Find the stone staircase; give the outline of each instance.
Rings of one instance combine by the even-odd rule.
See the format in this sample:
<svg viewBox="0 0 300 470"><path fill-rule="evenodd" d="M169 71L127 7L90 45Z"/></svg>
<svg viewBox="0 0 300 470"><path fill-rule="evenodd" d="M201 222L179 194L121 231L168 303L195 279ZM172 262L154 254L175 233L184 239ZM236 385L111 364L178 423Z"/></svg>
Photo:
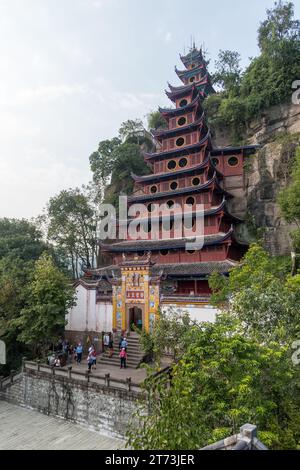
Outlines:
<svg viewBox="0 0 300 470"><path fill-rule="evenodd" d="M144 355L140 346L138 334L134 332L130 332L130 336L126 336L128 344L127 353L127 359L126 363L127 367L132 368L137 368L143 359ZM108 365L120 366L119 349L119 343L120 333L115 333L113 342L114 344L114 352L112 357L110 359L108 350L101 354L97 361L99 365L103 364Z"/></svg>

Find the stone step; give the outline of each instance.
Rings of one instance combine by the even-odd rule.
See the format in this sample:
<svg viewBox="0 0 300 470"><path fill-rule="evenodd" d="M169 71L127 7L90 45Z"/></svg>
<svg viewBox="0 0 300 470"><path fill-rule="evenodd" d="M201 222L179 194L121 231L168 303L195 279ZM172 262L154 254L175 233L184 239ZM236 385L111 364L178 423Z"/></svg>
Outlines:
<svg viewBox="0 0 300 470"><path fill-rule="evenodd" d="M115 355L110 358L109 355L102 355L98 362L99 364L104 363L106 363L120 365L120 358L116 355ZM132 365L136 366L142 361L143 357L142 355L133 355L135 356L131 356L127 357L127 361L125 362L129 365L133 364Z"/></svg>
<svg viewBox="0 0 300 470"><path fill-rule="evenodd" d="M120 362L110 362L109 358L107 361L102 361L100 365L106 367L104 366L109 366L120 367ZM126 367L134 369L137 369L139 365L139 363L134 363L126 362ZM100 370L101 372L101 367Z"/></svg>
<svg viewBox="0 0 300 470"><path fill-rule="evenodd" d="M111 366L120 367L120 361L112 362L113 361L109 359L105 359L107 360L104 360L99 364L100 368L100 372L101 370L101 366ZM126 364L127 366L135 369L139 366L140 362L126 362Z"/></svg>

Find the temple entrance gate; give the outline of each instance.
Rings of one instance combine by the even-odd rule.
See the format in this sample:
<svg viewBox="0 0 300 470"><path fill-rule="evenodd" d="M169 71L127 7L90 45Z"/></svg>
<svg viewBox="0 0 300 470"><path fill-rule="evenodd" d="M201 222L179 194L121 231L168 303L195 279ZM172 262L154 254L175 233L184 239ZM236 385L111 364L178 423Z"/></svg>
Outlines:
<svg viewBox="0 0 300 470"><path fill-rule="evenodd" d="M133 330L136 328L142 329L143 323L143 308L141 308L137 306L127 307L127 315L128 329Z"/></svg>
<svg viewBox="0 0 300 470"><path fill-rule="evenodd" d="M113 291L113 328L119 330L130 331L132 322L136 327L150 331L158 311L159 301L159 283L151 275L151 268L153 264L150 259L150 256L126 258L124 254L123 261L120 265L121 271L121 278L115 283Z"/></svg>

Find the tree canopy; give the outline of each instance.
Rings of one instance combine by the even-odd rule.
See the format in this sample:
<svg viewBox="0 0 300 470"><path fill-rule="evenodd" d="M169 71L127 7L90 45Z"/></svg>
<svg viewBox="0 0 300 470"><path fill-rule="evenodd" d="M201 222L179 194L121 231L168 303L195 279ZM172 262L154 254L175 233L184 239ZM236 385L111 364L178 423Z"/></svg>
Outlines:
<svg viewBox="0 0 300 470"><path fill-rule="evenodd" d="M231 127L233 133L232 137L233 141L241 141L249 121L260 116L262 112L270 106L279 104L290 100L292 92L292 83L300 77L300 63L298 59L300 55L300 21L294 19L294 6L292 2L279 1L274 3L273 8L267 10L267 17L260 25L258 31L258 44L260 48L260 53L257 57L251 58L248 66L242 73L239 67L239 54L235 51L220 51L216 66L216 72L213 78L224 89L216 95L212 95L204 102L211 124Z"/></svg>

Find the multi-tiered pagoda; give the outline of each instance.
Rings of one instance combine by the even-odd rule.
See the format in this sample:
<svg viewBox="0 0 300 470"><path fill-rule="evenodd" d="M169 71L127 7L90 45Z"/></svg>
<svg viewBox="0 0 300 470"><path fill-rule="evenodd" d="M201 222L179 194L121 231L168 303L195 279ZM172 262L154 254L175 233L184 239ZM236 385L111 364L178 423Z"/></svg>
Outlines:
<svg viewBox="0 0 300 470"><path fill-rule="evenodd" d="M214 148L202 105L206 97L214 91L202 52L193 47L187 55L180 57L184 66L183 70L174 69L182 82L182 86L170 86L166 93L173 105L169 108L159 108L160 112L167 124L166 128L151 131L156 143L156 152L144 154L145 160L152 170L152 174L144 176L132 175L135 182L134 192L128 199L128 208L137 203L145 205L145 210L137 216L140 223L140 239L132 239L128 236L125 240L101 247L112 256L112 265L89 272L97 288L98 303L104 295L112 295L113 313L113 328L128 330L133 323L148 329L155 319L159 306L178 305L189 310L194 318L206 320L204 309L209 303L210 290L208 284L208 276L215 271L226 274L240 260L247 246L237 241L234 228L243 221L231 212L232 199L237 195L241 196L244 186L244 157L255 151L255 146ZM201 249L187 248L186 242L203 236L203 245ZM204 221L201 233L197 233L196 217L200 206ZM179 222L184 224L185 233L178 233ZM152 228L154 221L158 230L153 237ZM190 215L187 223L182 215L188 211ZM106 290L101 287L105 280ZM157 206L166 208L158 211ZM148 221L149 214L153 218Z"/></svg>

